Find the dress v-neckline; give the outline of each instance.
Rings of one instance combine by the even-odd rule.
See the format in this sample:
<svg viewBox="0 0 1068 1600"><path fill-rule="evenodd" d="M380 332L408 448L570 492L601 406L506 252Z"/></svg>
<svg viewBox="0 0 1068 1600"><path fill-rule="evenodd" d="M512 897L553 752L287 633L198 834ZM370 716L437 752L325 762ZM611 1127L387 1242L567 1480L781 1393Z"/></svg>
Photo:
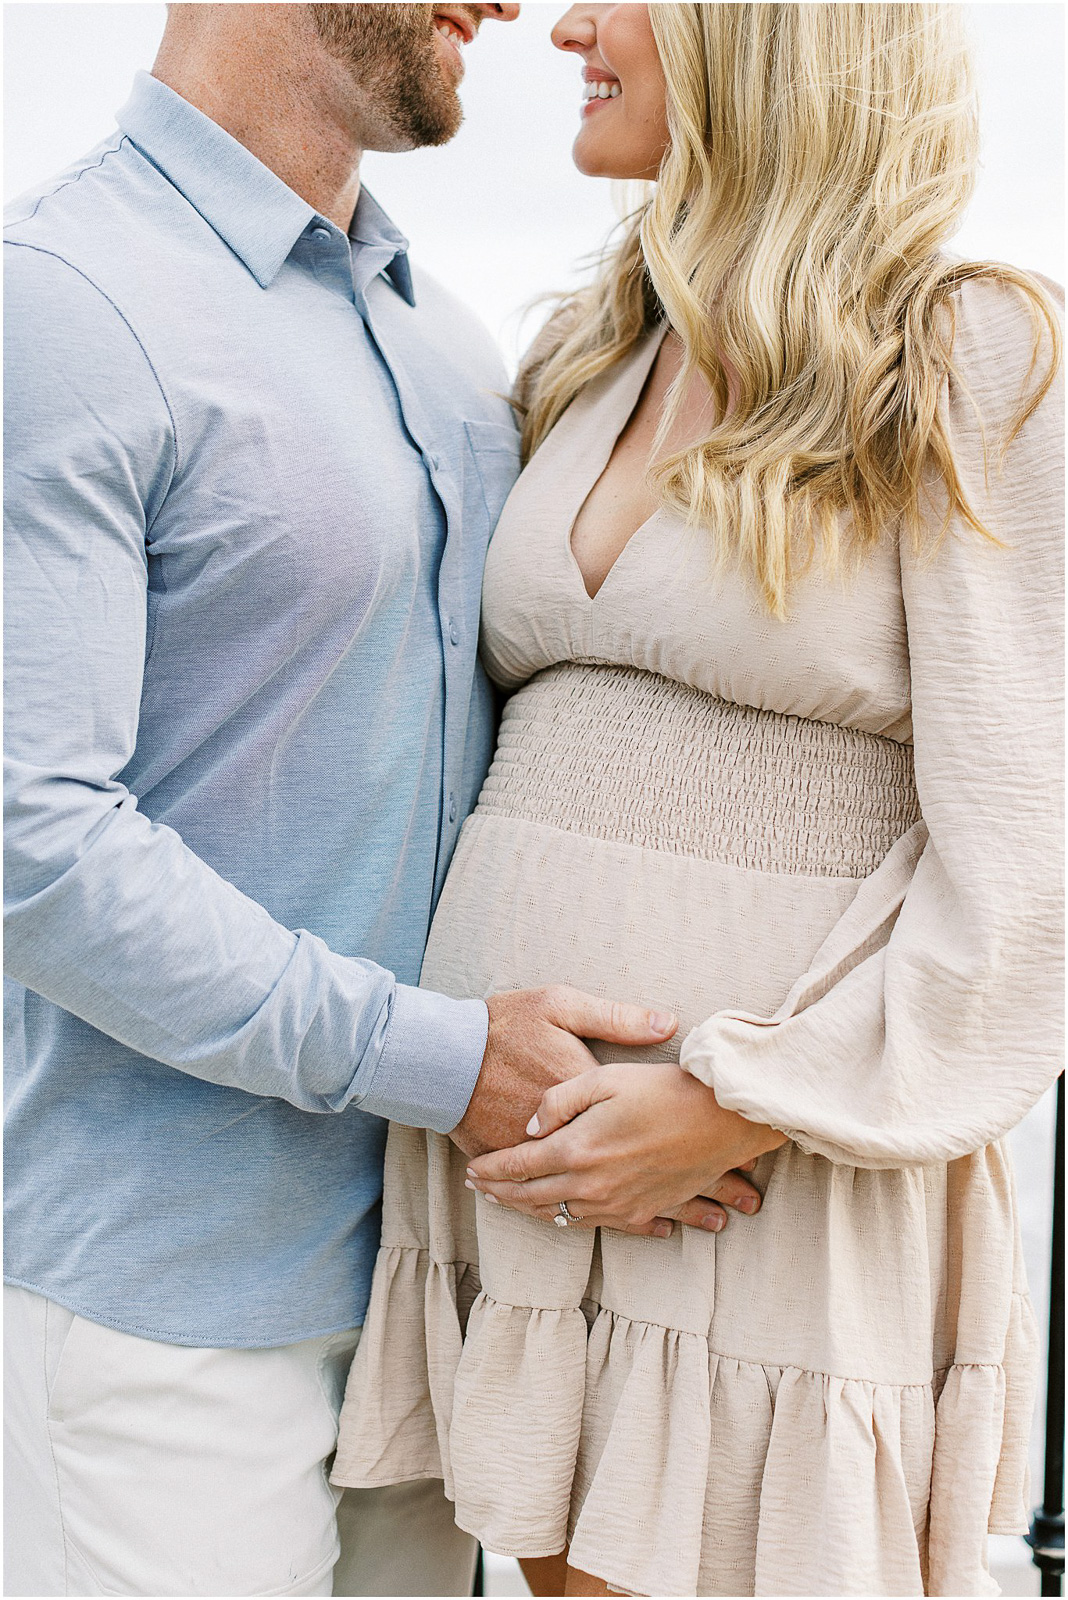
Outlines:
<svg viewBox="0 0 1068 1600"><path fill-rule="evenodd" d="M663 508L658 507L634 529L618 553L595 591L591 594L572 545L574 530L585 505L610 464L619 440L634 414L667 330L666 323L633 353L613 375L607 392L597 398L587 413L587 422L592 416L603 422L606 410L612 411L606 452L593 457L599 463L593 477L588 479L583 474L581 496L566 523L565 542L567 559L581 589L583 599L590 608L602 594L636 539L661 515Z"/></svg>

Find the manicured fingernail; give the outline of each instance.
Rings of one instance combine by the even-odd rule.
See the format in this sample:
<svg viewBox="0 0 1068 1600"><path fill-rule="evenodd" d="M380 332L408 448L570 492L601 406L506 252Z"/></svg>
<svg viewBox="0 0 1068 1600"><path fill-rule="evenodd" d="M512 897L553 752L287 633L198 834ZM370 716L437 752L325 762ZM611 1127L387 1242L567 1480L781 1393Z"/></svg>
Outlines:
<svg viewBox="0 0 1068 1600"><path fill-rule="evenodd" d="M465 1188L472 1190L476 1190L476 1184L469 1179L465 1180L465 1181Z"/></svg>
<svg viewBox="0 0 1068 1600"><path fill-rule="evenodd" d="M470 1168L465 1169L468 1177L475 1177L476 1175L475 1171L472 1167L468 1167Z"/></svg>
<svg viewBox="0 0 1068 1600"><path fill-rule="evenodd" d="M497 1197L490 1193L486 1193L482 1196L489 1204L497 1205L500 1203Z"/></svg>
<svg viewBox="0 0 1068 1600"><path fill-rule="evenodd" d="M708 1231L717 1232L723 1228L726 1220L725 1216L721 1212L707 1214L701 1221L701 1226Z"/></svg>
<svg viewBox="0 0 1068 1600"><path fill-rule="evenodd" d="M759 1206L760 1202L757 1196L745 1196L738 1201L738 1209L747 1214L751 1214L755 1213Z"/></svg>
<svg viewBox="0 0 1068 1600"><path fill-rule="evenodd" d="M669 1034L674 1027L676 1020L672 1014L652 1012L649 1017L650 1029L660 1034Z"/></svg>
<svg viewBox="0 0 1068 1600"><path fill-rule="evenodd" d="M662 1222L654 1225L653 1232L654 1236L661 1238L665 1238L670 1237L673 1231L673 1225L669 1222Z"/></svg>
<svg viewBox="0 0 1068 1600"><path fill-rule="evenodd" d="M540 1124L536 1114L531 1118L526 1126L526 1130L527 1134L533 1137L537 1136L540 1132Z"/></svg>

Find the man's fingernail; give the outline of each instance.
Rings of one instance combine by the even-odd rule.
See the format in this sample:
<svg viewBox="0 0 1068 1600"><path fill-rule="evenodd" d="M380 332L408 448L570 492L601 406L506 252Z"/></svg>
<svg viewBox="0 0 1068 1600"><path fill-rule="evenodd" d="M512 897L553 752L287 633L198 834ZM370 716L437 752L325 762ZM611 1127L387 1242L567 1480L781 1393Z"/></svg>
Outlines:
<svg viewBox="0 0 1068 1600"><path fill-rule="evenodd" d="M721 1212L707 1214L701 1221L701 1226L708 1231L719 1232L725 1224L726 1219Z"/></svg>
<svg viewBox="0 0 1068 1600"><path fill-rule="evenodd" d="M745 1213L750 1214L754 1213L758 1208L760 1202L758 1197L749 1195L740 1199L738 1203L738 1208Z"/></svg>
<svg viewBox="0 0 1068 1600"><path fill-rule="evenodd" d="M482 1196L488 1203L496 1205L500 1204L498 1197L490 1193L486 1193Z"/></svg>
<svg viewBox="0 0 1068 1600"><path fill-rule="evenodd" d="M671 1236L673 1232L673 1225L669 1222L660 1222L654 1225L653 1232L654 1236L661 1238L666 1238Z"/></svg>
<svg viewBox="0 0 1068 1600"><path fill-rule="evenodd" d="M670 1032L676 1023L673 1015L666 1013L652 1012L649 1019L651 1030L661 1034L666 1034Z"/></svg>
<svg viewBox="0 0 1068 1600"><path fill-rule="evenodd" d="M527 1134L533 1137L537 1136L540 1132L540 1124L536 1114L531 1118L526 1126L526 1130Z"/></svg>

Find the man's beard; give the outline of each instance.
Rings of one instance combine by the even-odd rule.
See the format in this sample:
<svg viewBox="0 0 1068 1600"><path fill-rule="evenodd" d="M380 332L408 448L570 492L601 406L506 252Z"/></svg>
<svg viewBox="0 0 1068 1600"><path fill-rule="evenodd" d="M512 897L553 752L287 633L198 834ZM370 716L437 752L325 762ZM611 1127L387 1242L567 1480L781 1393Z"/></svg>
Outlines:
<svg viewBox="0 0 1068 1600"><path fill-rule="evenodd" d="M428 4L378 3L370 4L311 4L310 9L321 41L332 56L350 70L354 80L405 146L414 147L441 145L453 137L462 122L462 109L457 93L443 75L434 38L433 7Z"/></svg>

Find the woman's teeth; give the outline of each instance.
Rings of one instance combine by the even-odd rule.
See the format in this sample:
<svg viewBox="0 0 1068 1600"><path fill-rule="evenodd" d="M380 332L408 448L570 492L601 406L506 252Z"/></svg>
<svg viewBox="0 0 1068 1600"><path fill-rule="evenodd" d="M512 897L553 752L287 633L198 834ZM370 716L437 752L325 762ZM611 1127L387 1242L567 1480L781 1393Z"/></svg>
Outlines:
<svg viewBox="0 0 1068 1600"><path fill-rule="evenodd" d="M449 22L439 18L434 23L435 29L458 48L462 47L465 42L464 34Z"/></svg>
<svg viewBox="0 0 1068 1600"><path fill-rule="evenodd" d="M583 101L587 102L597 98L602 99L619 97L622 92L620 83L614 81L610 83L603 80L586 82L583 89Z"/></svg>

